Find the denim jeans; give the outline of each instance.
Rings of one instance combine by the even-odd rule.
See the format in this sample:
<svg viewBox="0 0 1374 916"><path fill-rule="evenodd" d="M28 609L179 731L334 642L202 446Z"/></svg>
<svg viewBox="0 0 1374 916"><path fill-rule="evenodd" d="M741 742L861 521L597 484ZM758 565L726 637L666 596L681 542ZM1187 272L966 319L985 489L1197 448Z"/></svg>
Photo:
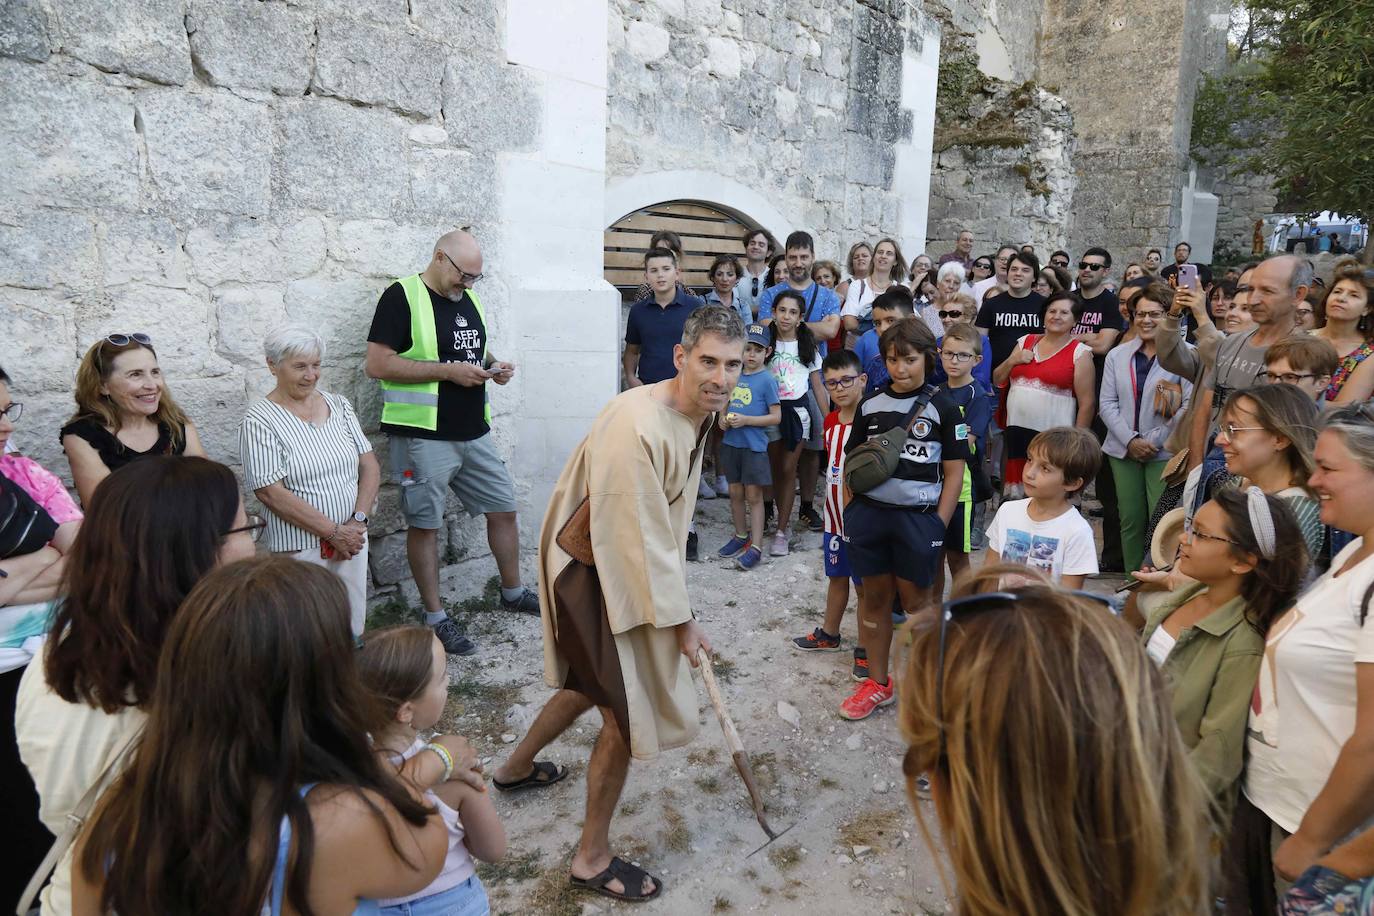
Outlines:
<svg viewBox="0 0 1374 916"><path fill-rule="evenodd" d="M490 910L487 895L481 882L475 875L448 890L408 902L385 907L380 910L381 916L489 916Z"/></svg>

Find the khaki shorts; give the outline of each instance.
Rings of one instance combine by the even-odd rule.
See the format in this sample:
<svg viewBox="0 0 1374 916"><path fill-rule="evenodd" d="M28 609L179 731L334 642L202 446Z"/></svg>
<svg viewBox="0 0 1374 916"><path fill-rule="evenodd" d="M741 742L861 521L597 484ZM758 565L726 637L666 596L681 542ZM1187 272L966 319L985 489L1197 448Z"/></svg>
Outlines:
<svg viewBox="0 0 1374 916"><path fill-rule="evenodd" d="M446 490L452 490L470 516L516 511L512 480L505 464L496 452L489 433L470 441L449 441L397 436L390 436L390 456L393 475L401 490L401 506L408 525L424 529L437 529L441 527L446 501Z"/></svg>

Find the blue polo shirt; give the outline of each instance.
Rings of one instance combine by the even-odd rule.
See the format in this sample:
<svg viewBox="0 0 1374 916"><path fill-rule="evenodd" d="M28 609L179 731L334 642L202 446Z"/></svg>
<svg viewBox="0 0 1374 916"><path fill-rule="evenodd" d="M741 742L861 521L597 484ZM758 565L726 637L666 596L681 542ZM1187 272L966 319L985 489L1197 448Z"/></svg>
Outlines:
<svg viewBox="0 0 1374 916"><path fill-rule="evenodd" d="M813 281L806 289L799 291L805 303L803 321L808 322L817 322L831 315L839 315L841 310L840 300L833 290L823 287ZM772 317L773 301L777 295L790 288L789 284L785 282L769 288L760 295L758 317L761 322ZM829 353L826 341L818 341L819 352L823 355Z"/></svg>
<svg viewBox="0 0 1374 916"><path fill-rule="evenodd" d="M679 287L673 301L665 307L658 304L651 296L632 305L627 319L625 343L641 347L636 376L646 385L675 377L677 372L673 359L673 349L681 340L685 323L690 314L703 304L703 300Z"/></svg>

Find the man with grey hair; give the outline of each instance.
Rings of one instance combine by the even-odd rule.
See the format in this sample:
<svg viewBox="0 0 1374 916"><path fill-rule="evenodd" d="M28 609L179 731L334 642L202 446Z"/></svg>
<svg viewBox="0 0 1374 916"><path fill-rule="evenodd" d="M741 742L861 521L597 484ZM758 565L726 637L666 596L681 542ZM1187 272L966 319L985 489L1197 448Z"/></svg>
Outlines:
<svg viewBox="0 0 1374 916"><path fill-rule="evenodd" d="M1228 336L1218 345L1214 364L1205 364L1199 351L1185 345L1179 332L1181 314L1190 309L1202 293L1189 287L1179 287L1157 340L1158 363L1165 369L1201 383L1200 387L1209 387L1215 390L1210 412L1213 432L1223 404L1231 392L1254 385L1266 368L1265 355L1270 345L1292 336L1295 330L1297 304L1303 302L1313 282L1313 271L1306 261L1291 254L1279 254L1262 261L1250 274L1250 312L1256 326L1250 330Z"/></svg>
<svg viewBox="0 0 1374 916"><path fill-rule="evenodd" d="M560 689L545 705L514 752L493 774L497 790L541 789L565 777L567 769L535 757L594 705L604 721L587 769L587 801L580 842L570 867L573 884L620 900L658 897L663 881L610 852L609 824L625 782L630 757L645 759L690 742L699 728L697 695L688 665L696 666L698 648L710 652L710 644L693 615L687 590L684 553L701 471L702 452L716 414L727 406L743 366L745 327L735 310L712 304L693 311L674 350L675 377L622 392L605 407L566 464L549 503L540 536L540 576L546 683Z"/></svg>
<svg viewBox="0 0 1374 916"><path fill-rule="evenodd" d="M959 233L956 239L955 250L941 255L937 262L938 267L950 262L958 263L964 268L966 275L972 270L972 252L974 244L974 234L970 229L964 228Z"/></svg>
<svg viewBox="0 0 1374 916"><path fill-rule="evenodd" d="M483 307L472 286L482 278L483 258L476 238L463 229L442 235L424 272L395 280L381 295L369 333L365 369L367 376L381 380L383 403L381 429L389 435L391 467L401 491L401 507L408 524L407 555L427 619L449 654L470 655L477 649L444 610L439 593L437 532L442 525L447 490L453 490L470 516L485 515L488 542L500 573L502 609L539 614L538 596L520 583L519 540L513 482L490 437L491 412L484 383L506 384L514 374L515 364L498 360L488 351L488 328Z"/></svg>

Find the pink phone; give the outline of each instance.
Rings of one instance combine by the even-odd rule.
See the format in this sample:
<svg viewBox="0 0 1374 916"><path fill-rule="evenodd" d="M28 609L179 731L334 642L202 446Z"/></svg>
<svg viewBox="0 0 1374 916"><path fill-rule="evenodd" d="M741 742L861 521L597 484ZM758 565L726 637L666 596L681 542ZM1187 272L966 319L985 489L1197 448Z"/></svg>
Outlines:
<svg viewBox="0 0 1374 916"><path fill-rule="evenodd" d="M1198 273L1198 268L1196 264L1189 263L1185 263L1179 266L1177 274L1178 285L1180 288L1186 286L1195 290L1199 290Z"/></svg>

